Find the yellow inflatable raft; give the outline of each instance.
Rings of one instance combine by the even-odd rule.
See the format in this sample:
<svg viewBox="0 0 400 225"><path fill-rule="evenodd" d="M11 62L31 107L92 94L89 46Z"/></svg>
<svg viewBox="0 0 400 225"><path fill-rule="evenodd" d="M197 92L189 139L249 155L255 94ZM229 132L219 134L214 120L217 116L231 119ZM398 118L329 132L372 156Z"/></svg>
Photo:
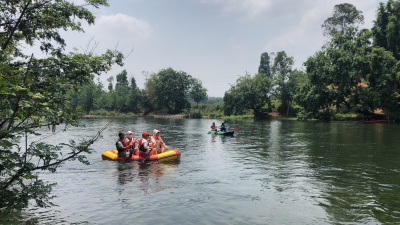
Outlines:
<svg viewBox="0 0 400 225"><path fill-rule="evenodd" d="M177 149L173 149L175 150L169 150L163 153L158 154L149 156L146 160L149 161L158 161L158 162L174 160L179 160L181 155L180 151ZM102 158L106 160L120 161L124 161L128 159L122 157L118 157L118 151L116 150L105 150L102 154ZM130 158L127 160L137 161L141 161L146 158L147 154L143 152L139 152L139 156L134 155Z"/></svg>

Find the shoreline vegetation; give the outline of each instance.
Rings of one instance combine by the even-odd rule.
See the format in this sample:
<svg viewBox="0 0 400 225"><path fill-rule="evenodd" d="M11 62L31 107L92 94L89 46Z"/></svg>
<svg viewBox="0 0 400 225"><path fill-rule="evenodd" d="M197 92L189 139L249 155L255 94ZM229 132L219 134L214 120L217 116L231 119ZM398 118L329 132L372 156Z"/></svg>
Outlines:
<svg viewBox="0 0 400 225"><path fill-rule="evenodd" d="M202 81L183 71L177 71L169 67L153 73L143 71L146 81L143 89L139 88L134 77L125 69L107 79L108 84L103 84L97 75L111 72L115 66L123 67L126 56L118 50L90 51L98 46L91 39L84 50L66 51L65 31L82 31L89 25L94 24L95 15L90 10L108 6L108 0L91 0L82 5L70 1L60 0L56 1L0 1L0 20L5 22L0 23L0 59L0 105L0 175L0 213L24 212L32 204L41 208L52 207L52 190L57 183L41 178L42 171L52 173L69 161L77 160L84 165L91 164L86 155L93 152L91 145L97 141L107 125L100 129L91 139L72 140L57 140L54 144L43 141L31 141L32 136L42 135L41 128L46 126L55 132L59 124L76 125L79 118L107 117L112 118L131 118L136 117L209 119L218 120L272 120L331 121L359 121L367 123L386 123L390 121L400 121L400 43L397 39L400 34L400 0L392 0L380 4L376 14L376 21L370 29L360 27L364 22L362 12L349 3L335 5L332 15L327 18L322 25L326 43L305 61L301 70L293 68L295 59L284 51L274 53L262 52L257 73L240 75L222 97L208 97L207 89L202 86ZM376 109L380 109L382 114L378 114Z"/></svg>
<svg viewBox="0 0 400 225"><path fill-rule="evenodd" d="M224 120L229 119L254 119L254 115L250 114L231 116L225 116L221 115L217 116L209 115L205 115L200 117L196 116L192 116L184 113L178 114L153 113L144 115L144 114L125 113L107 112L103 112L98 114L95 113L91 114L85 114L80 117L85 119L96 118L122 118L143 117L158 118L181 119L220 119ZM375 112L370 118L366 118L360 115L354 113L340 114L335 114L331 121L391 121L386 118L385 114L381 112ZM282 115L277 112L272 112L268 114L270 120L298 120L297 116L288 116ZM310 121L316 121L314 120L307 120Z"/></svg>

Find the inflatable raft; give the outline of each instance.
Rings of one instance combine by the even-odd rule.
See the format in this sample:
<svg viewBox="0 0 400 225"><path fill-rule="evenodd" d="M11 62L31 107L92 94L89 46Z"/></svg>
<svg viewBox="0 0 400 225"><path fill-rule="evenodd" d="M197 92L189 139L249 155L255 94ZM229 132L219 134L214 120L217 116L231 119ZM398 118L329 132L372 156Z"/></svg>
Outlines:
<svg viewBox="0 0 400 225"><path fill-rule="evenodd" d="M230 136L234 135L234 131L224 131L226 132L222 131L210 131L211 134L216 134L221 135Z"/></svg>
<svg viewBox="0 0 400 225"><path fill-rule="evenodd" d="M173 149L175 150L169 150L163 153L158 154L156 155L152 155L147 158L146 161L156 161L160 162L164 161L179 160L181 155L180 151L177 149ZM125 157L118 157L118 151L116 150L105 150L102 154L102 158L106 160L121 161L123 161L127 160ZM139 152L139 156L134 155L130 158L127 159L129 160L136 161L141 161L145 158L147 154L143 152Z"/></svg>

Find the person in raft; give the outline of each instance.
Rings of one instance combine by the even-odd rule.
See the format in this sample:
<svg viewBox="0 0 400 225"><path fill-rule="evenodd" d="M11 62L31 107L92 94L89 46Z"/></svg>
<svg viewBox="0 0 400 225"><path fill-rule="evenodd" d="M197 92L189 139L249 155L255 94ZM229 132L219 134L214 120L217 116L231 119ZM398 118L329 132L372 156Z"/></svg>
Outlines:
<svg viewBox="0 0 400 225"><path fill-rule="evenodd" d="M157 154L162 153L169 149L165 144L160 136L160 132L158 130L154 129L153 132L153 136L151 136L151 147L155 149L153 150L157 150L156 151L152 151L152 154Z"/></svg>
<svg viewBox="0 0 400 225"><path fill-rule="evenodd" d="M116 148L118 151L118 155L119 157L130 158L132 155L131 146L129 145L125 146L124 143L125 139L125 135L123 131L120 131L118 135L119 137L118 141L116 143Z"/></svg>
<svg viewBox="0 0 400 225"><path fill-rule="evenodd" d="M130 146L131 155L132 154L139 155L139 151L138 146L139 141L135 138L132 132L133 131L127 131L126 134L127 135L124 141L124 146Z"/></svg>
<svg viewBox="0 0 400 225"><path fill-rule="evenodd" d="M215 122L213 122L211 126L211 131L217 131L217 125L216 127Z"/></svg>
<svg viewBox="0 0 400 225"><path fill-rule="evenodd" d="M150 134L146 131L142 133L142 137L139 141L138 147L140 151L144 152L148 154L150 149L148 139L149 135Z"/></svg>

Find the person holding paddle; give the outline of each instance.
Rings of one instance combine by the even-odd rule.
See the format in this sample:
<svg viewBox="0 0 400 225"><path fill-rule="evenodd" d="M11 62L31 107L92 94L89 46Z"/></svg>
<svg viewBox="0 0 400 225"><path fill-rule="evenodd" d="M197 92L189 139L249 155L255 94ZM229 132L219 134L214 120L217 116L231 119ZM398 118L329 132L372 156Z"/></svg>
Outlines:
<svg viewBox="0 0 400 225"><path fill-rule="evenodd" d="M226 132L226 128L225 124L226 122L225 121L221 124L220 129L220 131Z"/></svg>
<svg viewBox="0 0 400 225"><path fill-rule="evenodd" d="M134 137L132 131L127 131L127 136L124 141L124 146L130 146L131 156L134 152L135 155L139 155L138 143L139 143L137 139L135 138Z"/></svg>
<svg viewBox="0 0 400 225"><path fill-rule="evenodd" d="M148 139L149 135L150 134L146 131L142 133L142 137L139 141L139 145L138 146L139 150L148 154L150 150Z"/></svg>

